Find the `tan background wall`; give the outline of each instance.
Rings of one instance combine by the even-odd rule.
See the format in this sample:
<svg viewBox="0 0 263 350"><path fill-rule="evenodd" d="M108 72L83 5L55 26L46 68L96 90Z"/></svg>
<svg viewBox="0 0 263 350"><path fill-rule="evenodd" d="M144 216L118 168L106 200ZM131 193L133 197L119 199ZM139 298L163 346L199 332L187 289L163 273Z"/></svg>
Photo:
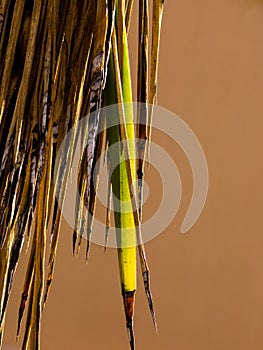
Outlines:
<svg viewBox="0 0 263 350"><path fill-rule="evenodd" d="M179 147L160 137L160 141L175 158L183 180L183 201L177 216L163 234L146 246L152 273L152 285L159 327L159 337L154 334L140 278L136 304L135 329L138 350L224 350L261 350L263 346L263 202L263 102L263 2L259 0L166 0L162 37L158 103L183 118L193 130L201 142L207 158L210 176L210 184L208 197L204 212L196 224L186 236L179 235L179 229L188 206L192 189L192 181L190 169L186 159ZM80 259L71 259L71 237L69 227L63 223L55 279L42 322L42 350L92 349L97 350L123 350L128 348L122 303L120 294L116 252L109 249L105 257L102 247L92 246L88 267L83 262L83 253ZM22 265L18 271L9 311L4 344L15 344L15 331L22 279ZM159 184L155 185L155 172L151 169L146 174L152 197L159 194ZM146 216L150 215L151 207L157 204L151 201L146 208Z"/></svg>

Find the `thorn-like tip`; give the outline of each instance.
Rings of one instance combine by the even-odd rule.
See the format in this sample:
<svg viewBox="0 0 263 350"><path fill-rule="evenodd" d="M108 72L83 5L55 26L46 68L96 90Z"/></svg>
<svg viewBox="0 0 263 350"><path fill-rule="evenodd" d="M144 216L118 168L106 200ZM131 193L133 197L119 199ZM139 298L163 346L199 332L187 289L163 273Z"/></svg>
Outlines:
<svg viewBox="0 0 263 350"><path fill-rule="evenodd" d="M76 256L78 257L79 253L82 240L82 238L80 235L78 238L78 241L75 246L75 250L74 251Z"/></svg>
<svg viewBox="0 0 263 350"><path fill-rule="evenodd" d="M152 295L150 289L150 280L149 271L145 271L143 274L144 285L145 289L146 297L147 295L148 304L151 314L154 326L156 333L157 335L158 333L158 329L157 324L156 317L153 305L153 300Z"/></svg>
<svg viewBox="0 0 263 350"><path fill-rule="evenodd" d="M73 251L73 257L75 255L75 251L77 238L77 233L74 229L73 238L73 247L72 245Z"/></svg>
<svg viewBox="0 0 263 350"><path fill-rule="evenodd" d="M126 319L126 325L128 332L129 340L131 349L134 350L135 348L135 341L133 325L134 304L135 300L135 291L130 291L128 292L124 292L123 296L124 302L125 311Z"/></svg>
<svg viewBox="0 0 263 350"><path fill-rule="evenodd" d="M105 254L107 250L108 237L109 229L109 228L108 226L106 229L105 236L104 251Z"/></svg>
<svg viewBox="0 0 263 350"><path fill-rule="evenodd" d="M127 326L129 337L130 346L131 350L135 350L135 340L134 335L133 324L131 323L132 324L127 324Z"/></svg>
<svg viewBox="0 0 263 350"><path fill-rule="evenodd" d="M86 258L85 259L87 265L89 257L90 242L91 241L87 240L86 253Z"/></svg>

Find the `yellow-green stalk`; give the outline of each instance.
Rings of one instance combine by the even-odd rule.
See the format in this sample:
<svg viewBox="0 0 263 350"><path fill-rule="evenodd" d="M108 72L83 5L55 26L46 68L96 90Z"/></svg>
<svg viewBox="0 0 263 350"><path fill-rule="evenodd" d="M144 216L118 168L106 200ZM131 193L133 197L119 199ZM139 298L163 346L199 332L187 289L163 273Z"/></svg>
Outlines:
<svg viewBox="0 0 263 350"><path fill-rule="evenodd" d="M109 164L119 164L116 168L110 170L112 186L115 222L117 238L120 275L127 325L129 331L131 348L134 349L133 322L133 310L136 287L136 228L133 211L130 187L129 175L131 175L133 183L136 180L134 126L132 103L119 108L123 108L124 126L126 132L129 160L125 159L125 154L123 145L120 141L126 141L122 139L119 123L121 119L117 107L114 113L106 117L111 119L107 125L116 125L107 129L109 147L114 145L114 152L109 152ZM119 15L118 18L122 18L121 23L118 20L118 48L116 38L115 29L113 33L112 45L113 45L109 63L107 82L105 90L105 99L106 104L114 104L122 102L127 103L132 102L132 94L127 39L127 35L125 25L125 16L120 16L120 0L118 10ZM130 164L131 174L127 174L127 160Z"/></svg>

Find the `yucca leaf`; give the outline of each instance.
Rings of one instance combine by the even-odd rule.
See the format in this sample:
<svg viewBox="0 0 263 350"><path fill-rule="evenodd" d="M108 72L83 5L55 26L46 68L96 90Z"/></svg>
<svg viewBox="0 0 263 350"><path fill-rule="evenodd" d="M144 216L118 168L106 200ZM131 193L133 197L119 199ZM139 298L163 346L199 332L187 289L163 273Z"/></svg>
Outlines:
<svg viewBox="0 0 263 350"><path fill-rule="evenodd" d="M130 23L132 11L134 0L126 0L125 13L125 23L127 34L129 31Z"/></svg>
<svg viewBox="0 0 263 350"><path fill-rule="evenodd" d="M138 50L138 68L137 91L138 108L137 109L138 126L137 135L138 133L137 153L138 157L137 162L138 194L138 204L140 220L142 222L143 189L144 164L145 160L145 153L147 138L148 108L148 43L149 21L149 15L148 0L144 0L139 3L139 27ZM138 246L141 267L145 290L150 310L156 331L157 331L157 326L155 314L153 306L152 296L150 290L150 271L147 262L146 255L140 232L139 231Z"/></svg>
<svg viewBox="0 0 263 350"><path fill-rule="evenodd" d="M30 256L27 268L26 275L24 283L23 290L20 303L18 319L17 332L17 338L18 338L20 331L21 323L24 313L31 285L32 281L34 266L35 246L35 242L33 242L33 247L32 247Z"/></svg>
<svg viewBox="0 0 263 350"><path fill-rule="evenodd" d="M149 103L151 107L156 102L157 90L158 65L159 61L160 39L162 21L163 11L164 4L165 0L153 0L152 24L152 33L151 56L151 65L150 82ZM153 110L154 109L150 108L149 119L147 131L147 137L150 142L151 139L151 132L152 118ZM149 153L149 147L148 150Z"/></svg>
<svg viewBox="0 0 263 350"><path fill-rule="evenodd" d="M137 133L138 137L138 143L137 147L138 151L137 170L138 186L139 210L140 216L140 220L142 220L142 212L143 190L143 179L144 165L145 151L147 136L147 131L146 131L148 119L148 110L147 106L148 98L148 33L149 29L148 4L148 0L142 0L139 5L139 26L138 49L138 68L137 91L137 99L139 103L137 112L138 120L138 129Z"/></svg>
<svg viewBox="0 0 263 350"><path fill-rule="evenodd" d="M97 137L96 144L94 152L94 162L93 160L91 175L92 173L92 180L90 184L90 191L88 211L87 230L87 239L86 258L86 262L88 258L89 248L89 242L92 231L93 224L94 220L96 204L96 200L97 198L96 194L98 186L99 178L99 167L98 163L103 150L103 145L105 133L105 129L103 125L105 124L105 120L104 120L103 116L101 116L99 122L99 130L103 130L103 131L99 133Z"/></svg>
<svg viewBox="0 0 263 350"><path fill-rule="evenodd" d="M109 157L110 167L113 162L110 157L118 157L117 162L118 165L116 169L111 169L112 190L115 196L118 200L114 200L114 208L115 224L117 232L118 253L121 283L126 317L127 328L129 332L130 342L131 348L134 349L133 316L133 309L136 286L136 229L131 201L130 182L128 176L133 183L135 179L135 158L134 131L133 114L131 106L120 112L126 115L112 115L111 118L116 118L116 126L112 127L107 135L108 137L109 147L115 144L115 149L114 153L110 152ZM122 63L123 69L123 76L121 81L116 35L114 29L113 34L113 50L110 58L107 84L105 94L106 103L111 104L120 103L120 108L123 109L123 101L128 102L132 101L131 94L129 62L127 50L127 41L126 30L124 24L124 16L123 18L123 37L124 39ZM130 151L130 157L126 160L122 148L129 147ZM121 128L127 128L126 133L127 135L125 139L121 137ZM124 212L124 205L130 208L128 212ZM128 175L127 173L127 162L130 166ZM129 141L124 143L120 147L120 141Z"/></svg>
<svg viewBox="0 0 263 350"><path fill-rule="evenodd" d="M59 150L68 131L85 116L90 113L91 117L88 124L81 130L83 141L88 141L88 146L79 169L79 184L81 201L77 207L74 246L86 228L89 245L95 212L99 174L96 165L104 148L103 133L97 135L98 129L104 129L100 111L102 104L102 92L107 81L104 97L107 104L120 104L114 116L117 127L107 128L107 140L109 148L109 190L106 223L106 240L110 223L110 204L112 190L113 198L120 274L126 319L131 347L135 347L133 329L133 312L136 284L136 247L137 243L146 292L152 315L155 320L149 288L149 271L141 235L140 216L137 205L136 182L136 170L143 172L143 166L145 143L142 149L142 162L136 165L135 131L127 35L133 7L133 0L91 0L83 2L64 0L32 0L2 0L0 7L0 200L0 345L3 337L6 310L15 271L24 239L28 230L27 243L30 255L19 312L18 327L19 331L27 300L29 295L26 324L22 349L40 349L40 325L43 304L46 300L53 277L62 213L62 208L71 166L79 135L74 130L63 154ZM140 5L140 26L138 82L138 101L147 102L148 1L144 0ZM162 2L154 0L153 35L150 92L150 101L154 100L157 72ZM52 232L46 289L44 294L45 266L45 250L47 239L47 224L53 213ZM111 175L112 157L117 158L119 165ZM139 137L148 136L148 132L142 124L139 130ZM147 119L147 113L139 112L139 123ZM142 207L142 183L139 187L139 207ZM117 154L112 154L109 147L117 142ZM58 154L60 158L55 173L55 166Z"/></svg>

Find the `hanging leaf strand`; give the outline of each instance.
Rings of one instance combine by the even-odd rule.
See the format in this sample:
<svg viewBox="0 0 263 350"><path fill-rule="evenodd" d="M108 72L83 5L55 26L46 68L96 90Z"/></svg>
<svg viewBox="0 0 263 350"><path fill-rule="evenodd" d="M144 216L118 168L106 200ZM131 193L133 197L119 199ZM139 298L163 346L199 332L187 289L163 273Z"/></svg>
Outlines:
<svg viewBox="0 0 263 350"><path fill-rule="evenodd" d="M70 172L79 137L87 145L78 165L78 190L75 209L75 224L73 235L73 253L78 253L83 237L87 238L86 259L88 258L96 208L97 190L99 183L99 161L105 149L109 176L105 244L106 249L111 223L111 200L113 203L121 289L131 350L136 348L133 326L134 308L137 279L136 250L138 246L139 259L148 303L156 329L156 322L149 282L149 270L141 232L143 193L143 177L146 145L150 139L152 111L147 109L146 103L155 104L156 96L160 33L164 0L153 0L152 39L150 65L148 44L149 30L149 2L145 0L139 2L138 70L137 89L137 100L143 104L137 112L138 118L136 122L132 93L132 78L130 69L128 35L134 4L134 0L1 0L0 5L0 226L0 349L3 338L7 307L16 270L24 243L29 251L28 263L18 315L17 334L18 338L26 309L25 327L22 342L22 349L40 349L41 318L53 279L62 218L62 208L70 176ZM117 124L112 128L108 115L101 112L101 108L113 104L119 104L113 117ZM80 131L73 127L88 115L88 122ZM71 129L71 136L60 154L60 148ZM110 146L115 146L116 153L109 152ZM46 249L50 254L46 262ZM47 231L51 220L51 232ZM135 143L135 137L140 139L139 143ZM134 185L138 178L138 187ZM115 159L118 165L115 169Z"/></svg>

